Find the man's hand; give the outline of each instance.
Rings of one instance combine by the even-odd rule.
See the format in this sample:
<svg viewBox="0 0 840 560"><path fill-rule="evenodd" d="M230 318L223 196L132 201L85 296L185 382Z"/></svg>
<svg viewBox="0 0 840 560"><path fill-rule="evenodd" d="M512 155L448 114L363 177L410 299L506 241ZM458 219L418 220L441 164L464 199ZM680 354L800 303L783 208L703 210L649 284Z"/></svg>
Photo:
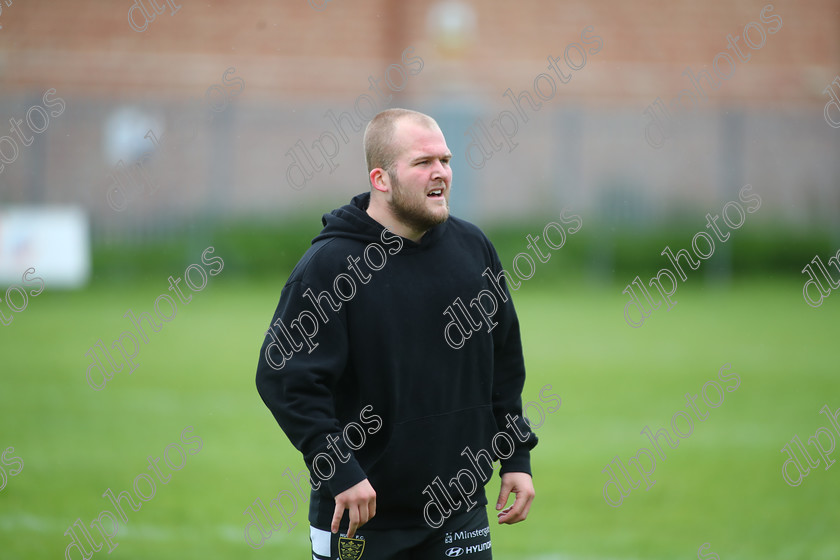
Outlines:
<svg viewBox="0 0 840 560"><path fill-rule="evenodd" d="M346 537L353 538L356 530L375 516L376 508L376 493L367 478L348 489L342 492L335 497L336 506L331 525L332 532L337 533L345 509L349 510L350 523Z"/></svg>
<svg viewBox="0 0 840 560"><path fill-rule="evenodd" d="M499 524L512 524L517 523L526 519L532 502L535 496L535 492L531 476L527 473L515 472L509 472L502 475L501 480L500 494L496 506L496 510L501 510L507 503L511 492L515 493L515 500L512 506L508 507L498 513Z"/></svg>

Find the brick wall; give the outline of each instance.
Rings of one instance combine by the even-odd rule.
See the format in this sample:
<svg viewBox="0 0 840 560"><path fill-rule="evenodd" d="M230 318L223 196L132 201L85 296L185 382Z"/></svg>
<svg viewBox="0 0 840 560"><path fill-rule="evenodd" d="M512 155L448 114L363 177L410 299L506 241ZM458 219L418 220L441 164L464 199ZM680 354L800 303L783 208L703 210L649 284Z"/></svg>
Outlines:
<svg viewBox="0 0 840 560"><path fill-rule="evenodd" d="M181 9L174 15L163 0L164 13L156 16L143 33L130 29L127 16L133 0L86 0L38 2L16 0L2 12L2 79L5 91L52 87L99 96L191 95L216 78L220 66L234 65L249 77L250 97L354 95L371 71L397 60L404 47L414 45L420 55L438 68L454 62L434 48L435 26L427 22L433 2L399 2L395 0L330 0L320 12L306 0L237 2L226 0L172 2ZM604 49L594 57L590 79L569 94L623 104L686 87L680 73L686 65L699 69L727 47L726 34L740 35L746 23L757 22L765 1L730 2L726 0L699 2L658 0L632 3L618 0L590 2L472 0L477 27L475 37L455 61L464 83L474 91L492 93L529 79L545 69L547 55L562 56L566 44L579 40L580 31L589 24L604 41ZM783 18L783 26L727 83L717 98L757 101L818 101L822 81L815 78L821 68L840 67L840 1L816 0L800 4L775 2L772 14ZM420 93L433 92L439 85L428 80L413 87ZM146 19L135 9L135 23ZM310 0L317 7L324 0Z"/></svg>

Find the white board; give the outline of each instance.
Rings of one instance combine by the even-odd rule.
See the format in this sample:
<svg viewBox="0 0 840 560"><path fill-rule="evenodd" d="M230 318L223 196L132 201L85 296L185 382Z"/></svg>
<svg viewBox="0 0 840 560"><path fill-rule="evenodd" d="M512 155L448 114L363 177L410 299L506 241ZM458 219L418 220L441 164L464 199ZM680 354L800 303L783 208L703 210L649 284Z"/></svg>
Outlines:
<svg viewBox="0 0 840 560"><path fill-rule="evenodd" d="M89 222L86 212L80 208L72 207L24 206L9 206L0 208L0 286L7 286L22 283L22 276L27 269L35 267L35 275L43 278L47 289L56 288L81 288L88 282L91 271L91 260Z"/></svg>

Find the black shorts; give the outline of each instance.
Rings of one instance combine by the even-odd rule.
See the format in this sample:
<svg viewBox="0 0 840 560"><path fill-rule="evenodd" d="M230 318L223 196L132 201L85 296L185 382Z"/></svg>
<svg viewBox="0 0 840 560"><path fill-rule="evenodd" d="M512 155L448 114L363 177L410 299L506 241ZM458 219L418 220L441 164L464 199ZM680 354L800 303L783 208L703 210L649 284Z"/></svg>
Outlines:
<svg viewBox="0 0 840 560"><path fill-rule="evenodd" d="M364 526L359 529L353 539L347 539L344 531L337 534L310 526L310 536L313 560L445 560L451 558L461 558L465 560L492 560L489 523L485 507L479 506L474 511L451 516L439 529L427 527L412 529L366 530Z"/></svg>

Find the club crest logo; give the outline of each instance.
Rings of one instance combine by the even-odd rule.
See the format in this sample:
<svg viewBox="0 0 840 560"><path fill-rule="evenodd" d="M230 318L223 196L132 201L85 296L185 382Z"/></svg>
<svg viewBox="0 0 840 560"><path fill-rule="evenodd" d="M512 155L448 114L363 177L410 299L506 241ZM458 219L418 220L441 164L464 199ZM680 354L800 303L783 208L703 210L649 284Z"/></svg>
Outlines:
<svg viewBox="0 0 840 560"><path fill-rule="evenodd" d="M361 539L343 537L339 537L339 556L340 560L357 560L361 558L365 547L365 541Z"/></svg>

